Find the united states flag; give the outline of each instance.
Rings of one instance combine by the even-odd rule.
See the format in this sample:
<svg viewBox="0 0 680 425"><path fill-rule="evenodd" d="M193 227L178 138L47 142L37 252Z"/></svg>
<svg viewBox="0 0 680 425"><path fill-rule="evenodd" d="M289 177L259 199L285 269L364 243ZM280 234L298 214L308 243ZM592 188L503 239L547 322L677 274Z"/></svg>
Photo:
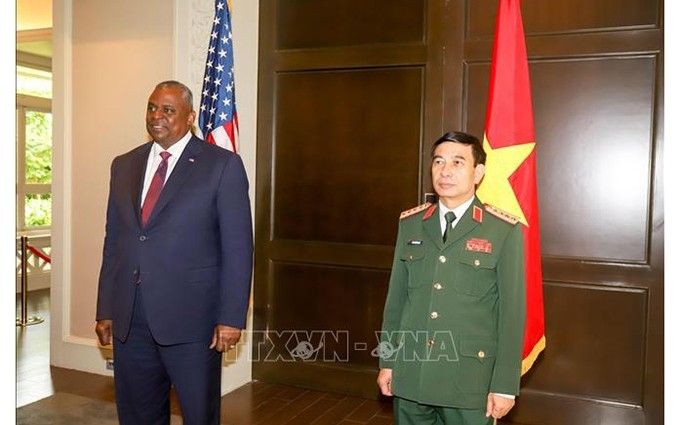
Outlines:
<svg viewBox="0 0 680 425"><path fill-rule="evenodd" d="M215 13L206 62L199 114L199 125L205 141L222 147L233 152L238 153L238 123L235 100L234 67L232 34L229 7L224 0L216 0Z"/></svg>

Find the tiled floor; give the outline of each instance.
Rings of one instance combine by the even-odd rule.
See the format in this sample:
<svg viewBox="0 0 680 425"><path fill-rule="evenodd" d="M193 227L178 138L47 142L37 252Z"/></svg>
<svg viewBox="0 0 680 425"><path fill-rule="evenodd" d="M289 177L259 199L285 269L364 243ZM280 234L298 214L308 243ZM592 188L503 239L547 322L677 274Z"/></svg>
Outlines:
<svg viewBox="0 0 680 425"><path fill-rule="evenodd" d="M232 425L356 425L360 424L379 425L389 425L393 423L390 403L254 381L222 397L222 423ZM58 392L69 393L106 401L114 402L113 380L109 377L49 366L49 289L29 293L28 316L40 316L46 319L44 323L23 327L17 326L17 408ZM173 413L179 413L178 405L173 397L172 404Z"/></svg>

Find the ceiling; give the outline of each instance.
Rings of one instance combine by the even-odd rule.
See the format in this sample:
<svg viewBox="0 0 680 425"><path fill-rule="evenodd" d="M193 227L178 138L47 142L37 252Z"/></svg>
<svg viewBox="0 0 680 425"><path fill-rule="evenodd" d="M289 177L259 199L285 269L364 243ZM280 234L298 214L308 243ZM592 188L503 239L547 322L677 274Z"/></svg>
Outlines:
<svg viewBox="0 0 680 425"><path fill-rule="evenodd" d="M17 23L16 21L17 39L17 51L28 53L39 56L51 58L52 54L52 0L17 0L16 5Z"/></svg>

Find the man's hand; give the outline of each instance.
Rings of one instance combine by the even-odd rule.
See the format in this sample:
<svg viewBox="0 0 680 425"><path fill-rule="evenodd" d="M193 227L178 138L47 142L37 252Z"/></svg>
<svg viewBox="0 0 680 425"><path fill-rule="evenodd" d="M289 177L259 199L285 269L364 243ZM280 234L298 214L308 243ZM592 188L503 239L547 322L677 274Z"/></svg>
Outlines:
<svg viewBox="0 0 680 425"><path fill-rule="evenodd" d="M96 324L95 331L98 337L99 343L103 346L110 345L112 342L112 323L113 321L109 319L99 320Z"/></svg>
<svg viewBox="0 0 680 425"><path fill-rule="evenodd" d="M241 330L239 329L224 325L217 325L214 330L212 342L209 348L214 349L220 352L225 352L235 347L241 336Z"/></svg>
<svg viewBox="0 0 680 425"><path fill-rule="evenodd" d="M386 396L394 396L391 389L392 375L392 369L381 369L378 374L377 383L380 389L382 394Z"/></svg>
<svg viewBox="0 0 680 425"><path fill-rule="evenodd" d="M491 392L488 396L486 416L487 417L491 416L496 419L500 419L508 413L515 404L515 400L510 398L500 396Z"/></svg>

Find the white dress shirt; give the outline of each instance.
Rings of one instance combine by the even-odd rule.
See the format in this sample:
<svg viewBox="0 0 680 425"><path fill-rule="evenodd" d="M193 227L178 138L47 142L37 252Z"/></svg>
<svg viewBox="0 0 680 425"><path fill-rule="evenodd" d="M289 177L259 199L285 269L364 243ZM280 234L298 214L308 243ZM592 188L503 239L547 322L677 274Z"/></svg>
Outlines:
<svg viewBox="0 0 680 425"><path fill-rule="evenodd" d="M154 142L150 150L146 169L142 194L141 199L141 207L143 204L147 193L154 175L162 159L160 155L164 150L157 142ZM165 183L168 179L183 151L191 138L192 133L188 132L184 137L175 143L167 150L171 155L168 159L168 167L165 178Z"/></svg>
<svg viewBox="0 0 680 425"><path fill-rule="evenodd" d="M442 234L443 235L446 227L446 223L445 214L451 211L455 214L456 219L452 222L451 227L454 228L464 214L472 203L474 199L474 194L470 199L452 210L447 208L440 200L439 203L439 217Z"/></svg>

